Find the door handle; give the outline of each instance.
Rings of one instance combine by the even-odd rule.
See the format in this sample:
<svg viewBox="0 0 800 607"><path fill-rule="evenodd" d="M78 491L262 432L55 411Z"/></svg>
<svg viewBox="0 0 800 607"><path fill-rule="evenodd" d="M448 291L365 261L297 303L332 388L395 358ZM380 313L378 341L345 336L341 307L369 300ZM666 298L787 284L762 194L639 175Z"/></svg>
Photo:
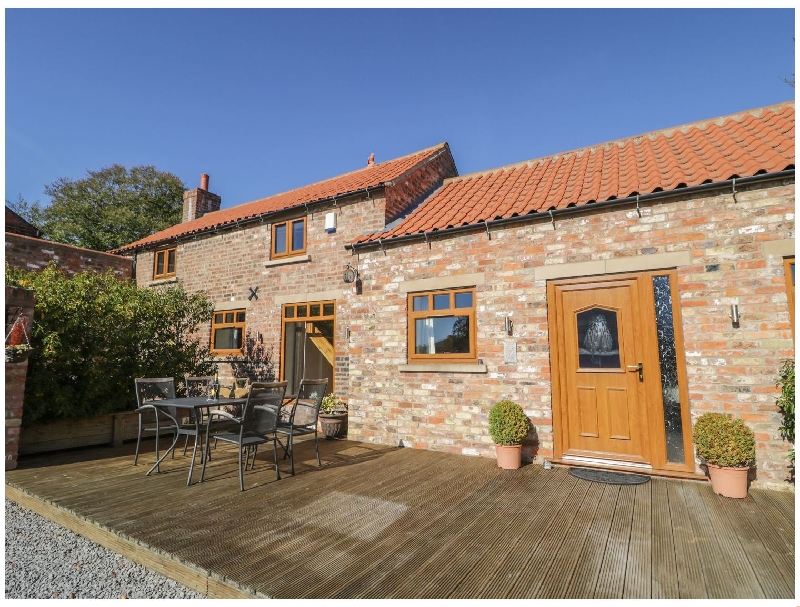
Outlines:
<svg viewBox="0 0 800 607"><path fill-rule="evenodd" d="M634 372L638 371L638 378L640 382L643 382L643 366L642 362L638 362L637 365L629 365L626 367L628 372Z"/></svg>

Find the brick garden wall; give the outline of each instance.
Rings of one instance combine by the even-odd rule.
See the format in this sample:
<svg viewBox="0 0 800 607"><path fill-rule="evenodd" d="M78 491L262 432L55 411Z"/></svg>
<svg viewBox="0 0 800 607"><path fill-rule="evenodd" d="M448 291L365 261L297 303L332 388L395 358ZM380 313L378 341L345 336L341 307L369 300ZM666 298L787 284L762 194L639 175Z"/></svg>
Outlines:
<svg viewBox="0 0 800 607"><path fill-rule="evenodd" d="M28 364L27 359L21 362L5 363L5 470L16 469L23 410L23 400ZM34 299L33 292L25 289L6 287L5 292L5 304L8 311L6 322L6 335L10 329L9 319L13 323L17 308L21 308L23 316L27 318L29 328L33 317Z"/></svg>
<svg viewBox="0 0 800 607"><path fill-rule="evenodd" d="M690 196L644 206L641 219L631 206L557 218L555 230L549 221L491 229L491 239L484 231L441 237L428 245L422 242L359 253L365 292L350 300L349 386L350 414L349 438L465 454L493 456L494 450L488 431L488 412L493 402L506 397L521 403L536 427L538 440L525 446L524 455L540 459L553 455L553 427L546 280L536 280L537 269L551 266L683 252L690 263L677 268L691 415L693 419L705 411L725 411L744 419L757 435L757 483L781 485L787 476L788 444L779 437L775 381L781 360L794 354L782 256L794 248L794 184L787 182L776 187L754 186L739 192L735 203L730 192ZM485 282L477 286L477 349L488 371L484 374L403 372L398 369L407 362L407 296L399 287L405 281L454 277L470 274L482 275ZM516 342L517 364L503 364L504 344ZM739 303L741 326L733 329L728 315L731 303ZM504 333L503 320L506 315L514 319L514 337Z"/></svg>
<svg viewBox="0 0 800 607"><path fill-rule="evenodd" d="M93 270L103 273L110 267L120 279L132 278L133 262L131 258L77 247L22 235L5 232L5 258L11 267L29 270L42 270L49 262L54 261L69 274L77 273L87 270Z"/></svg>

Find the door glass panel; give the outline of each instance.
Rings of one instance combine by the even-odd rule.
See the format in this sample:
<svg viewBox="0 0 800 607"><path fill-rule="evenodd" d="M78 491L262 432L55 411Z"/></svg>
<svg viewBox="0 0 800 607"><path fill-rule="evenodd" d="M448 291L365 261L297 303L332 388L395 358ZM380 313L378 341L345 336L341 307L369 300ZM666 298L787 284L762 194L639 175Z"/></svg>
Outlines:
<svg viewBox="0 0 800 607"><path fill-rule="evenodd" d="M450 294L444 294L442 295L433 295L433 309L437 310L450 309Z"/></svg>
<svg viewBox="0 0 800 607"><path fill-rule="evenodd" d="M318 317L320 316L321 306L318 304L312 304L310 307L310 316L313 317Z"/></svg>
<svg viewBox="0 0 800 607"><path fill-rule="evenodd" d="M597 368L610 369L620 369L618 325L616 312L599 308L594 308L577 314L577 327L579 362L579 367L591 369Z"/></svg>
<svg viewBox="0 0 800 607"><path fill-rule="evenodd" d="M428 296L414 296L413 299L413 307L414 311L428 311Z"/></svg>
<svg viewBox="0 0 800 607"><path fill-rule="evenodd" d="M330 303L332 304L324 304L323 307L323 315L326 316L332 316L334 313L334 304Z"/></svg>
<svg viewBox="0 0 800 607"><path fill-rule="evenodd" d="M472 292L467 292L463 293L455 293L455 308L468 308L472 307L473 303L473 296Z"/></svg>
<svg viewBox="0 0 800 607"><path fill-rule="evenodd" d="M669 276L654 276L653 280L658 348L659 355L665 428L668 462L681 463L685 462L681 409L673 315L673 305L671 293Z"/></svg>

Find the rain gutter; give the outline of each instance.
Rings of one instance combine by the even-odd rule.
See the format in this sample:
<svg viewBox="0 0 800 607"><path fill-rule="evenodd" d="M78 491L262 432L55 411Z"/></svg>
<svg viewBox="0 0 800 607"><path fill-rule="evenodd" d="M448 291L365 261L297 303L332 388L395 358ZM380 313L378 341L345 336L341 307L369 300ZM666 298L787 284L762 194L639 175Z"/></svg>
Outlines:
<svg viewBox="0 0 800 607"><path fill-rule="evenodd" d="M589 203L578 206L532 212L527 214L440 229L413 233L395 237L345 245L345 249L353 251L370 247L383 247L384 242L390 244L418 240L427 241L432 236L484 229L488 232L490 227L501 227L509 224L527 222L536 219L550 220L555 225L554 219L563 215L574 214L601 208L634 204L638 207L641 203L663 198L730 188L736 198L736 186L753 184L765 181L777 180L794 176L795 169L786 170L740 178L734 178L720 182L707 183L676 189Z"/></svg>

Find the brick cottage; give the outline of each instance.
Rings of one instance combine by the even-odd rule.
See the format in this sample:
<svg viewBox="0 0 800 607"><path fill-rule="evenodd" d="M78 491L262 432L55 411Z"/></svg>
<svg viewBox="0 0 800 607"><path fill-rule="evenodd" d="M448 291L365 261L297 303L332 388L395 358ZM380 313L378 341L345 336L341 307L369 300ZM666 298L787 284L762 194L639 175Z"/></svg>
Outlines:
<svg viewBox="0 0 800 607"><path fill-rule="evenodd" d="M179 282L190 292L205 291L216 305L214 319L204 331L219 358L240 352L245 334L274 347L277 374L294 388L301 377L328 377L333 389L349 402L349 439L471 455L494 456L486 418L493 403L506 397L523 405L535 428L524 446L527 459L636 470L691 478L701 473L691 442L692 419L707 411L731 412L757 432L757 485L781 487L788 474L788 444L780 438L775 383L782 358L793 357L794 240L794 103L788 102L459 177L447 143L397 159L375 164L331 179L220 211L221 198L208 192L208 177L185 195L183 222L116 251L135 255L137 283L154 287Z"/></svg>

